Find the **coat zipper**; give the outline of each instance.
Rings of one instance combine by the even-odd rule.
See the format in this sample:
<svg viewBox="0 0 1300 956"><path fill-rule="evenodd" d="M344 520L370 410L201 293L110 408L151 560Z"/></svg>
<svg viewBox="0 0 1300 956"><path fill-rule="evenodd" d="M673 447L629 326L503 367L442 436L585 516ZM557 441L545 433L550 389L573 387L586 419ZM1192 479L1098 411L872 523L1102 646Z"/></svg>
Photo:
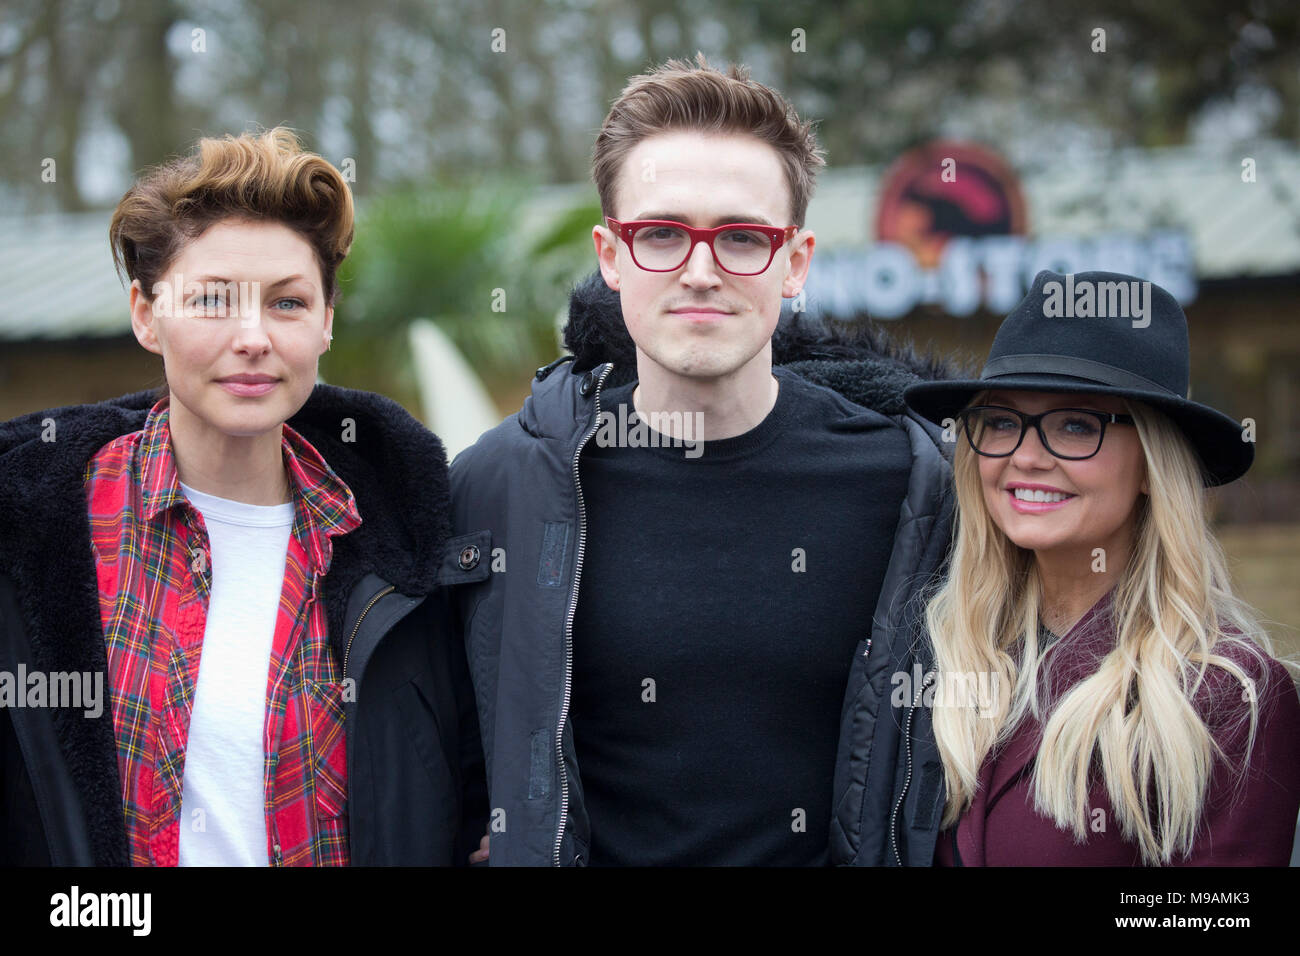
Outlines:
<svg viewBox="0 0 1300 956"><path fill-rule="evenodd" d="M567 820L568 804L567 772L562 751L563 732L571 699L572 644L572 630L585 551L585 538L586 526L585 503L579 477L579 457L585 445L598 429L600 416L600 392L606 378L612 370L613 364L609 362L597 381L594 400L595 413L590 428L579 442L572 461L572 471L578 502L579 524L573 588L565 623L564 674L561 711L557 727L555 742L561 789L561 798L559 820L553 850L553 866L560 866L560 854L563 834Z"/></svg>
<svg viewBox="0 0 1300 956"><path fill-rule="evenodd" d="M379 599L396 589L394 585L388 585L370 599L361 612L351 632L346 645L342 666L341 682L346 681L348 661L352 644L366 615Z"/></svg>
<svg viewBox="0 0 1300 956"><path fill-rule="evenodd" d="M903 787L891 813L890 824L891 842L897 864L901 867L902 863L897 841L897 815L905 798L913 772L913 768L910 727L915 709L919 704L924 691L935 677L935 673L932 669L925 677L921 686L916 693L912 706L909 710L905 723L904 729L907 759L907 770Z"/></svg>

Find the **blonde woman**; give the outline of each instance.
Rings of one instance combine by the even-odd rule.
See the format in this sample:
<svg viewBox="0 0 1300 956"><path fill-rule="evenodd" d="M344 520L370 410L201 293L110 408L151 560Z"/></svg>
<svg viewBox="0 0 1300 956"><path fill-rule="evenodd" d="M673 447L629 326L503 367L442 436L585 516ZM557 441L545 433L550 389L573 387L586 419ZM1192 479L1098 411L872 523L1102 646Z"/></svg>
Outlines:
<svg viewBox="0 0 1300 956"><path fill-rule="evenodd" d="M1123 274L1041 272L1027 295L1001 326L980 380L918 384L905 394L913 410L952 429L958 520L948 577L925 612L937 670L931 724L946 783L934 863L943 865L1285 865L1290 857L1300 799L1300 702L1288 670L1272 656L1267 635L1232 591L1224 560L1207 522L1203 487L1233 481L1248 470L1254 454L1237 421L1187 398L1189 359L1186 318L1163 289ZM959 687L981 687L980 695L953 693Z"/></svg>

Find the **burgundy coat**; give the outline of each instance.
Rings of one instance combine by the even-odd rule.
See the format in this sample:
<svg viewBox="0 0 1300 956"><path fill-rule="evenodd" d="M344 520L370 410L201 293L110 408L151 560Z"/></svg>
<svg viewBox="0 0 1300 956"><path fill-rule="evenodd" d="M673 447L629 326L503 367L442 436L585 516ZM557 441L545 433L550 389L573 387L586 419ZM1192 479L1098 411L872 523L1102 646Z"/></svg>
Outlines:
<svg viewBox="0 0 1300 956"><path fill-rule="evenodd" d="M1174 857L1173 865L1287 866L1290 858L1300 804L1300 700L1287 669L1270 657L1266 670L1245 651L1220 647L1216 652L1240 664L1256 682L1261 705L1259 723L1246 774L1239 772L1250 722L1241 684L1224 669L1210 666L1194 703L1215 739L1235 763L1231 767L1216 757L1200 829L1189 857ZM985 760L973 804L957 823L955 843L963 866L1141 866L1137 844L1123 839L1100 779L1090 787L1090 828L1085 843L1076 845L1074 836L1034 810L1029 780L1041 739L1042 726L1030 716L1001 750ZM1044 665L1051 690L1057 695L1093 671L1116 641L1107 594L1047 654ZM936 846L935 865L954 866L953 830L941 830Z"/></svg>

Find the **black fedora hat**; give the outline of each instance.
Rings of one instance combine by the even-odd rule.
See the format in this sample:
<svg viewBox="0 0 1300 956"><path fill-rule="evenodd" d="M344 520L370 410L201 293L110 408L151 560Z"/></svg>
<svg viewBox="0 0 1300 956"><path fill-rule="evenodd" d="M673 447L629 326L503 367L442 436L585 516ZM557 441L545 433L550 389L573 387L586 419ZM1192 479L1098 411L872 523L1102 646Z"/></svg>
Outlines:
<svg viewBox="0 0 1300 956"><path fill-rule="evenodd" d="M909 387L903 395L909 407L937 424L955 416L977 393L989 389L1113 395L1140 401L1165 413L1178 426L1201 458L1205 485L1225 484L1243 475L1254 461L1254 443L1243 439L1243 425L1220 411L1188 400L1190 357L1186 316L1168 291L1134 276L1105 272L1087 272L1065 275L1043 270L1036 276L1030 290L1000 325L984 368L978 380L926 382Z"/></svg>

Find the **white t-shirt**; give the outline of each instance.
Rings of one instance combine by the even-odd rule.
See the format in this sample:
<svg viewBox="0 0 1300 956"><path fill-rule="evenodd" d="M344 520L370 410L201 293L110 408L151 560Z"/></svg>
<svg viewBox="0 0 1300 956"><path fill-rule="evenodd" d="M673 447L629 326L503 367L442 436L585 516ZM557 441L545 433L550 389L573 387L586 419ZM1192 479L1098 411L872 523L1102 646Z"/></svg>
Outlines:
<svg viewBox="0 0 1300 956"><path fill-rule="evenodd" d="M212 582L185 759L179 843L180 866L268 866L264 782L266 693L278 605L282 589L287 548L294 518L294 504L257 506L211 496L181 484L184 495L203 516L209 536Z"/></svg>

